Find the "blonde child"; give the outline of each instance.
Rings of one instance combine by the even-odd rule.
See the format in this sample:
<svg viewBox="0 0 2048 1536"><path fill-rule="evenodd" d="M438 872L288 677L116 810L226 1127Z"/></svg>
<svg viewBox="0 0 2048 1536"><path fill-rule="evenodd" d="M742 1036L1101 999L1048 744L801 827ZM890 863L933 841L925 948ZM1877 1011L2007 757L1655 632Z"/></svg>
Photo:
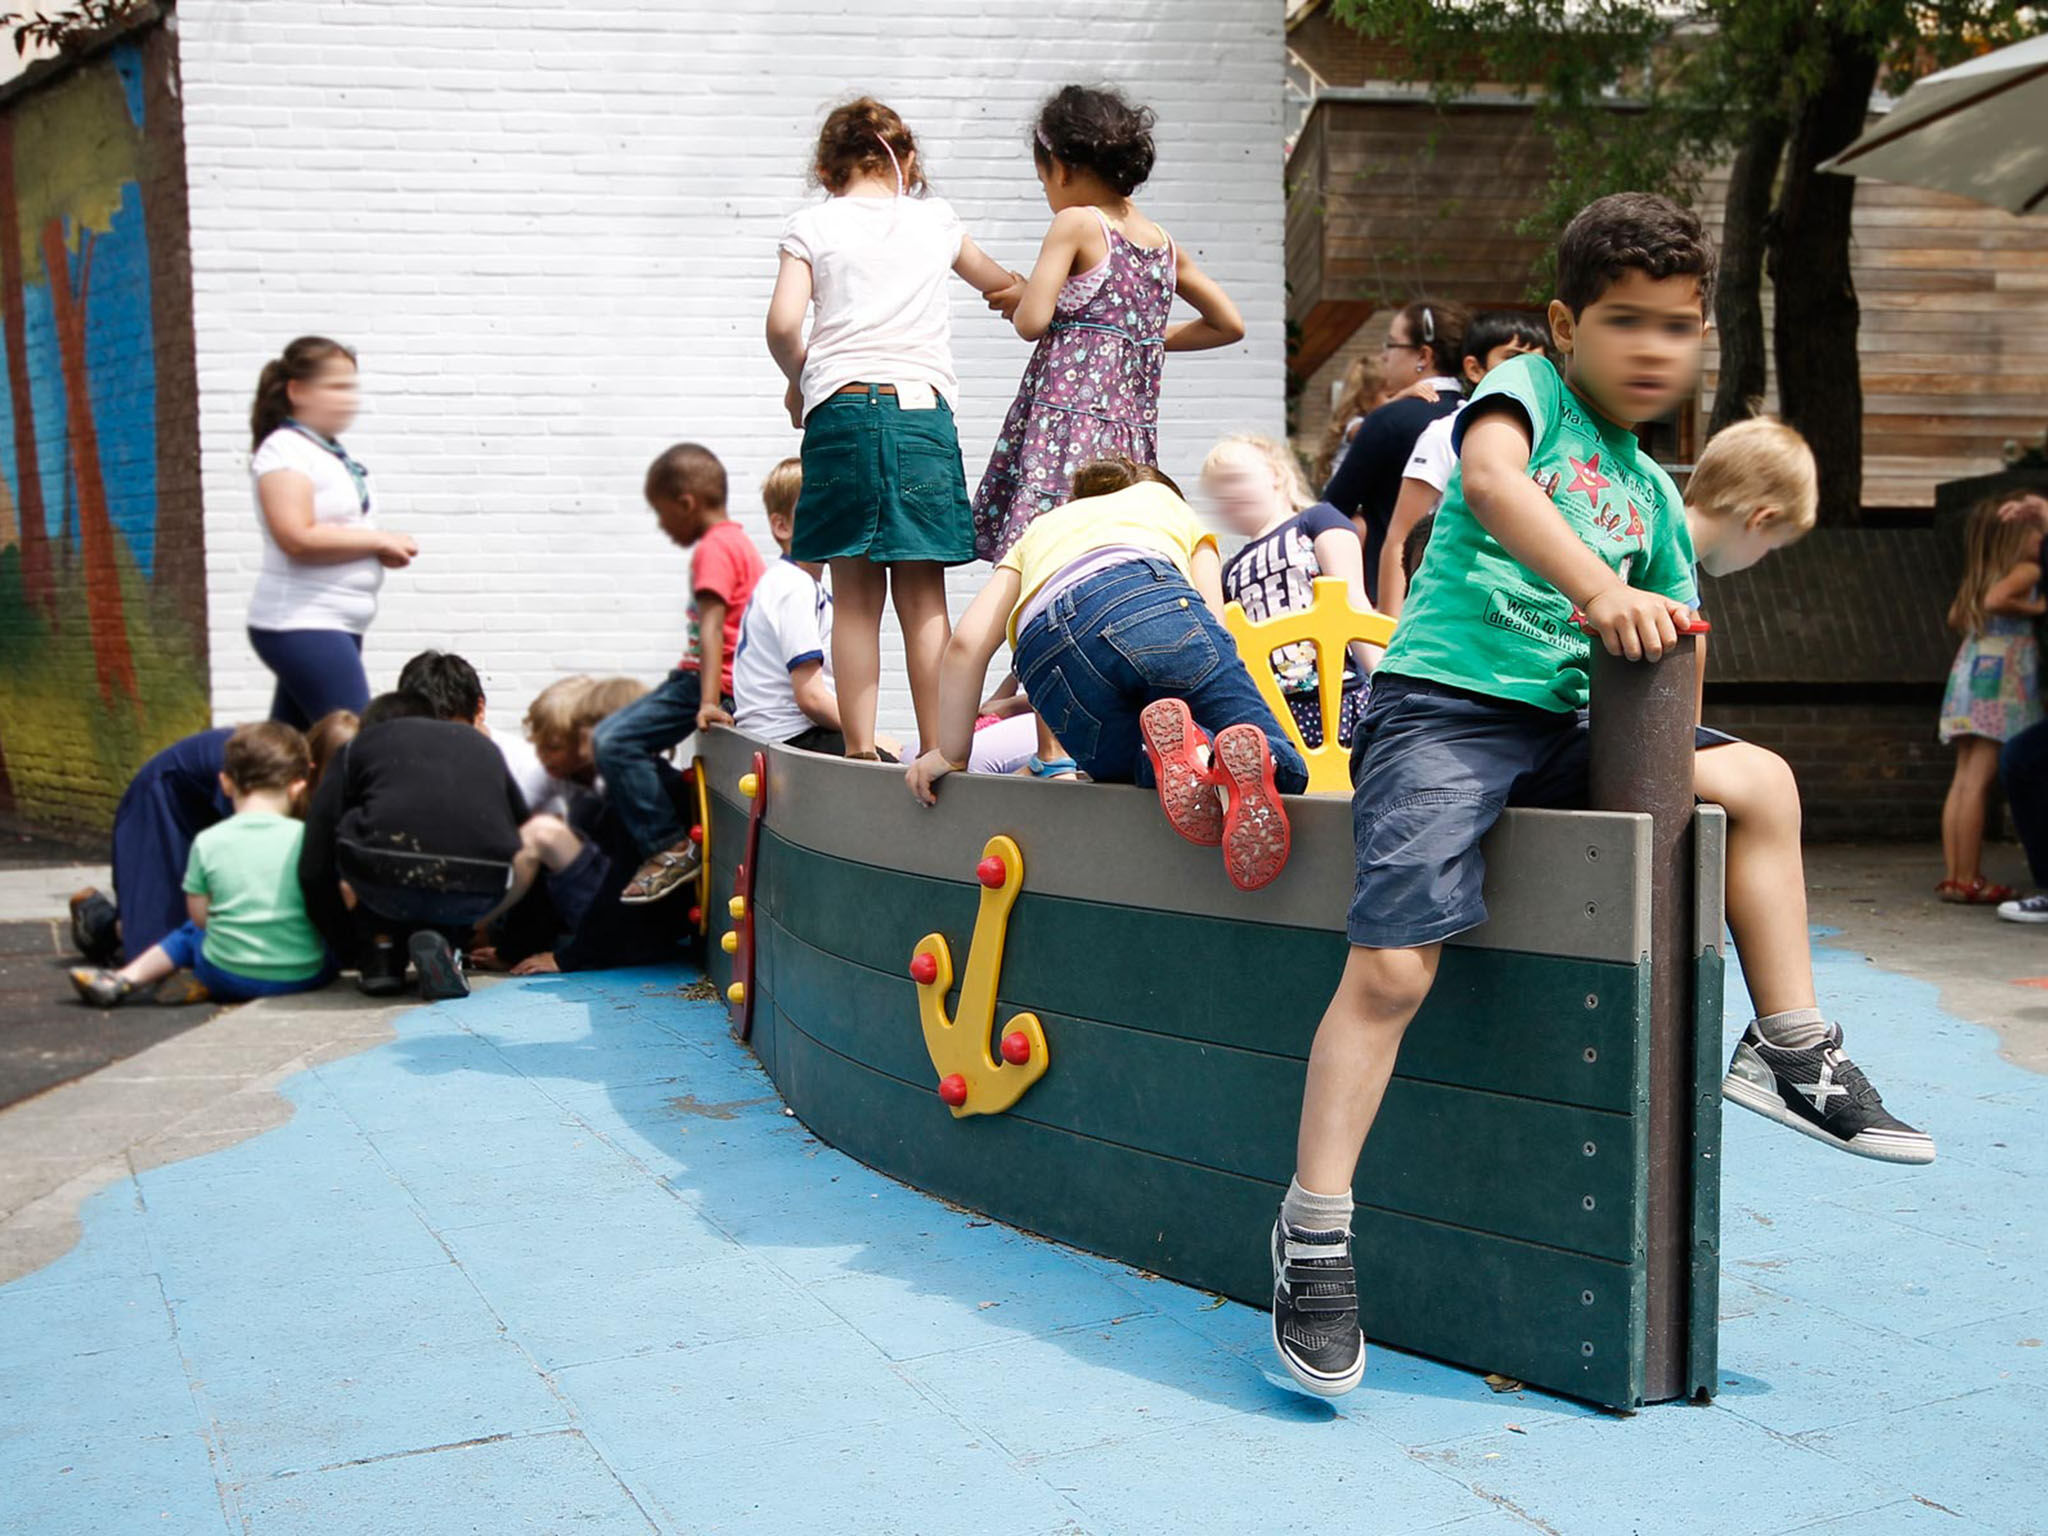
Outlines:
<svg viewBox="0 0 2048 1536"><path fill-rule="evenodd" d="M1364 588L1362 547L1352 522L1333 507L1312 498L1290 449L1263 437L1240 435L1222 439L1210 451L1202 465L1202 481L1220 516L1248 541L1224 566L1222 580L1226 599L1240 604L1253 623L1311 607L1316 577L1343 579L1355 606L1371 612ZM1323 740L1317 649L1312 643L1302 642L1275 650L1272 660L1287 704L1305 745L1318 748ZM1379 658L1376 648L1359 643L1346 658L1339 721L1339 742L1348 746L1364 709L1368 674Z"/></svg>
<svg viewBox="0 0 2048 1536"><path fill-rule="evenodd" d="M848 756L874 760L882 610L891 597L901 626L919 736L930 740L935 727L938 671L948 634L944 570L973 558L972 524L952 406L958 391L951 351L947 278L955 273L986 295L1005 289L1016 278L979 251L946 201L930 196L916 140L897 113L876 100L863 97L832 110L819 133L811 174L830 196L792 216L780 238L780 266L767 318L767 346L787 378L791 423L803 428L803 482L791 552L798 561L830 565L836 609L832 659Z"/></svg>
<svg viewBox="0 0 2048 1536"><path fill-rule="evenodd" d="M534 697L523 719L524 732L552 786L591 787L597 779L593 737L597 725L648 694L647 685L631 677L596 678L579 673L553 682Z"/></svg>
<svg viewBox="0 0 2048 1536"><path fill-rule="evenodd" d="M231 817L204 830L194 839L184 879L189 921L116 971L84 967L70 971L70 981L86 1003L111 1008L185 968L198 984L184 1000L232 1003L317 989L331 981L336 967L307 914L297 877L304 828L297 814L312 769L306 740L297 729L277 722L239 726L225 744L220 784L235 808Z"/></svg>
<svg viewBox="0 0 2048 1536"><path fill-rule="evenodd" d="M1094 780L1155 785L1169 824L1192 843L1222 847L1226 872L1241 889L1257 889L1280 874L1292 837L1280 794L1306 788L1306 765L1254 687L1220 618L1224 606L1216 544L1168 479L1150 467L1120 461L1076 474L1074 501L1037 519L966 611L945 652L938 744L911 764L906 781L920 803L934 804L937 779L968 768L978 702L989 662L1006 637L1013 648L1015 674L1044 722Z"/></svg>
<svg viewBox="0 0 2048 1536"><path fill-rule="evenodd" d="M1000 561L1036 516L1067 501L1073 473L1087 462L1121 456L1144 466L1157 463L1157 422L1163 353L1229 346L1244 337L1244 324L1227 294L1130 199L1154 168L1153 114L1108 91L1068 85L1044 103L1033 130L1033 157L1053 218L1028 282L994 297L1024 339L1037 343L974 500L974 551L980 558ZM1176 294L1193 304L1199 318L1170 326L1167 322Z"/></svg>
<svg viewBox="0 0 2048 1536"><path fill-rule="evenodd" d="M834 602L822 584L823 566L795 559L790 553L802 481L800 460L783 459L763 478L762 494L769 530L783 556L769 567L755 593L740 638L735 667L736 728L762 740L784 743L802 750L841 756L846 748L830 662Z"/></svg>
<svg viewBox="0 0 2048 1536"><path fill-rule="evenodd" d="M1979 867L1989 792L1997 776L2000 745L2043 718L2037 692L2038 652L2032 621L2048 609L2040 593L2042 533L2029 522L2001 519L1996 500L1975 506L1965 528L1965 573L1946 619L1963 636L1946 687L1939 726L1940 741L1956 748L1956 767L1943 809L1942 828L1946 873L1935 889L1943 902L1996 905L2017 897L2016 890L1986 881Z"/></svg>
<svg viewBox="0 0 2048 1536"><path fill-rule="evenodd" d="M1365 353L1354 359L1345 371L1333 402L1330 419L1314 465L1317 484L1327 481L1343 448L1352 440L1366 416L1387 400L1386 371L1379 353Z"/></svg>

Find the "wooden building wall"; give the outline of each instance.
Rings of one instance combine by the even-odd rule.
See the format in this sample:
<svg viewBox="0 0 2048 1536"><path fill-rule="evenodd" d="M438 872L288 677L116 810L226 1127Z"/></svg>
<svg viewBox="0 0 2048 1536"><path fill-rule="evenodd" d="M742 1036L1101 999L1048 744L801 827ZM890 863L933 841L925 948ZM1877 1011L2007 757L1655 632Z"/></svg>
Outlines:
<svg viewBox="0 0 2048 1536"><path fill-rule="evenodd" d="M1310 113L1289 164L1289 314L1299 328L1297 367L1311 378L1298 424L1304 446L1319 440L1328 405L1328 363L1338 370L1361 348L1353 333L1376 311L1426 292L1480 307L1523 302L1543 242L1515 233L1547 175L1550 150L1526 105L1491 103L1438 108L1425 100L1324 97ZM1864 315L1859 350L1866 401L1865 505L1875 508L1932 509L1935 483L1998 468L2004 442L2048 426L2048 220L2028 221L1936 193L1872 182L1858 182L1854 269ZM1722 177L1703 188L1702 214L1719 231ZM1711 337L1698 411L1711 408L1716 353Z"/></svg>

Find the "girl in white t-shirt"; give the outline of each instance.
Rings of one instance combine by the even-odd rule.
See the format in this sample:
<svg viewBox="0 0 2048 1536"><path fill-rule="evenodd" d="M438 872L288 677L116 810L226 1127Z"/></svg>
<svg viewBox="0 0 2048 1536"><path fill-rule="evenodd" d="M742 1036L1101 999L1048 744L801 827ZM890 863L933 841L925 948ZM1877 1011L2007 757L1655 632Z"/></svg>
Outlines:
<svg viewBox="0 0 2048 1536"><path fill-rule="evenodd" d="M950 347L949 277L955 273L987 296L1022 280L980 252L945 201L928 195L915 139L895 111L868 97L832 110L821 129L811 174L830 196L795 213L779 238L780 267L767 318L768 348L789 381L786 397L793 425L803 428L803 483L791 553L799 561L830 564L835 612L831 659L848 756L874 759L881 611L891 595L903 631L912 700L921 740L935 740L939 668L949 635L943 571L974 557L972 524L952 406L958 391Z"/></svg>
<svg viewBox="0 0 2048 1536"><path fill-rule="evenodd" d="M336 341L307 335L293 340L261 373L251 413L253 452L251 475L263 540L262 562L248 612L248 635L259 658L277 679L269 718L301 729L335 709L360 712L371 696L361 659L362 636L374 616L384 568L404 568L418 551L412 537L376 527L369 476L338 441L357 413L357 370L354 352Z"/></svg>

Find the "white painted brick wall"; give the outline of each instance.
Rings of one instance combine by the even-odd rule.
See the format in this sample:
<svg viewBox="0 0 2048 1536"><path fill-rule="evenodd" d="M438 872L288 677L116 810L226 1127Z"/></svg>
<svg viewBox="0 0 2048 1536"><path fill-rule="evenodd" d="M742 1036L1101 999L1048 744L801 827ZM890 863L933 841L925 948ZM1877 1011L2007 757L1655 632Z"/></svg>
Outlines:
<svg viewBox="0 0 2048 1536"><path fill-rule="evenodd" d="M1187 480L1217 434L1281 428L1283 363L1282 0L1046 0L1009 12L977 0L778 0L459 3L455 0L186 0L180 5L216 714L223 721L260 715L272 686L242 633L259 545L247 477L247 401L261 363L295 333L330 333L361 350L366 407L349 446L378 476L383 521L419 537L421 559L391 576L366 650L373 687L385 687L406 655L427 644L463 651L482 670L502 726L552 677L579 669L660 677L680 651L688 558L665 543L638 495L645 463L671 440L701 440L728 463L736 513L771 553L756 494L761 473L798 447L761 334L781 221L799 203L818 120L834 101L866 90L897 107L920 138L936 190L954 202L977 241L1007 265L1027 270L1049 217L1032 172L1027 129L1041 97L1069 79L1115 82L1159 112L1160 166L1140 200L1233 294L1250 328L1242 346L1168 361L1161 463ZM954 307L962 437L971 492L1029 351L962 283ZM884 725L908 733L909 701L894 648L885 660ZM987 570L970 565L953 578L956 613Z"/></svg>

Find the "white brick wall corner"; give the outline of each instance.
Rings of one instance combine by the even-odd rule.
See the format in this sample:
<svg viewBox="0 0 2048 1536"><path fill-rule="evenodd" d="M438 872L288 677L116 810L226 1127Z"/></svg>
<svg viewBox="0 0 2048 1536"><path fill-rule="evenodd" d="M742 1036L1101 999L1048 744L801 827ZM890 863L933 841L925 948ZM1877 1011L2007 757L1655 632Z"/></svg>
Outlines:
<svg viewBox="0 0 2048 1536"><path fill-rule="evenodd" d="M881 0L850 10L839 0L615 0L599 9L543 0L184 1L180 6L216 715L222 722L261 715L272 685L242 633L259 546L247 477L247 403L260 364L296 333L329 333L360 349L366 407L349 446L378 476L383 520L420 538L420 561L391 577L366 651L373 687L386 687L403 657L428 644L461 651L479 665L503 727L550 678L578 669L660 677L680 650L688 557L665 544L638 495L644 464L669 441L695 438L719 452L732 474L735 510L767 552L758 478L797 445L761 335L781 219L808 195L802 179L819 117L835 100L866 90L896 106L920 138L934 184L996 259L1026 270L1049 217L1032 172L1027 129L1040 98L1067 79L1114 82L1159 112L1159 170L1139 199L1233 294L1250 330L1238 348L1170 359L1162 411L1162 465L1189 480L1208 442L1228 430L1280 430L1283 362L1282 0L1045 0L1013 17L968 0ZM954 318L968 484L975 485L1029 350L961 284ZM885 726L908 734L909 702L892 648L882 697ZM987 570L971 565L953 576L956 612Z"/></svg>

